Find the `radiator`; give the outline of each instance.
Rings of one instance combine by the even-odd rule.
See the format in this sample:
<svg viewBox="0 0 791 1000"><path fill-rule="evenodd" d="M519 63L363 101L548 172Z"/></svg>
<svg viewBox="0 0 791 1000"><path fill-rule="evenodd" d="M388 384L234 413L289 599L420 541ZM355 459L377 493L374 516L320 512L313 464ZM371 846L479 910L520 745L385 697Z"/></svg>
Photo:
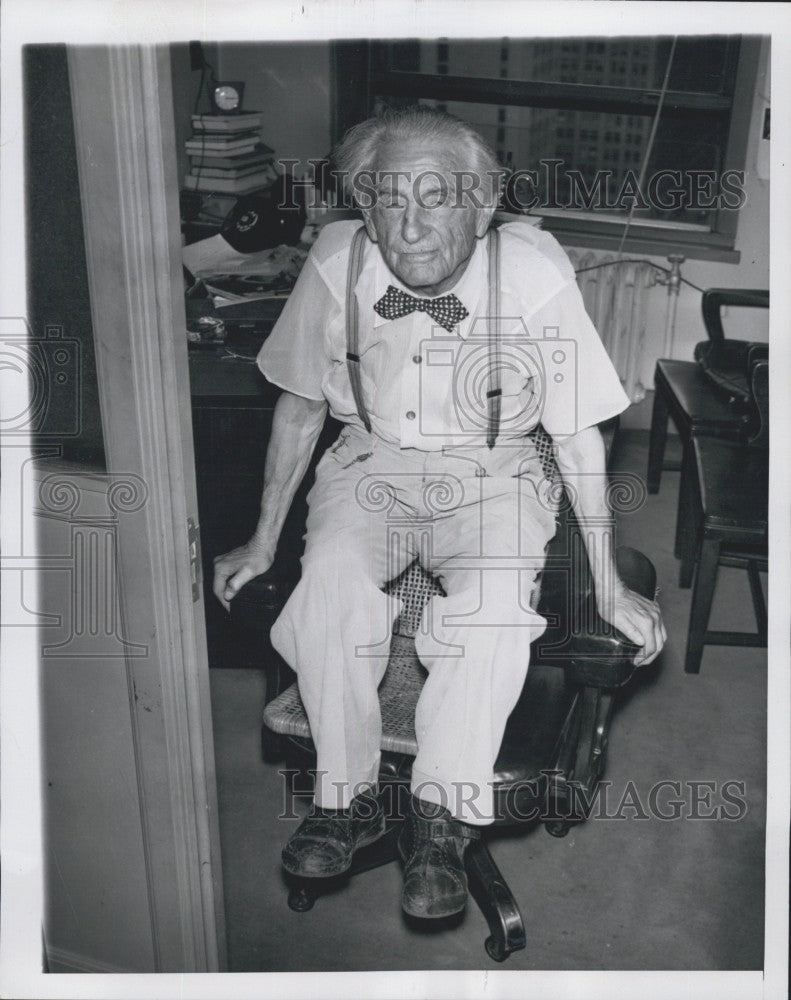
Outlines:
<svg viewBox="0 0 791 1000"><path fill-rule="evenodd" d="M623 384L625 391L633 403L644 399L646 388L640 381L646 338L648 290L655 282L655 268L648 262L616 261L615 254L604 254L571 249L567 253L577 273L577 281L587 311L597 330Z"/></svg>

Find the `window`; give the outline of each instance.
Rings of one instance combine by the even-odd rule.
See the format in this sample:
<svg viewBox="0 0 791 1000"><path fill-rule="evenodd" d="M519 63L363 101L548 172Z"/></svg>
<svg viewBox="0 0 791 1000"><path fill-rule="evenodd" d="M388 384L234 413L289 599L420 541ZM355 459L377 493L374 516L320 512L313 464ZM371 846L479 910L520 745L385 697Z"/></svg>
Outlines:
<svg viewBox="0 0 791 1000"><path fill-rule="evenodd" d="M529 210L544 217L544 225L566 241L595 246L617 246L644 158L671 47L671 38L450 41L435 46L418 40L412 44L421 57L404 59L410 43L373 42L369 90L377 102L444 104L448 111L471 122L501 154L506 150L515 172L537 171L532 190L537 202ZM692 257L734 260L733 245L741 198L740 178L751 109L760 39L756 37L704 36L678 38L667 93L626 246L644 252L683 252ZM580 191L580 184L568 172L602 188L603 193ZM551 178L545 165L558 158L564 162ZM605 191L597 172L608 173ZM622 157L614 147L627 146ZM504 107L512 108L505 123ZM604 142L612 144L605 157ZM437 66L440 49L445 59Z"/></svg>

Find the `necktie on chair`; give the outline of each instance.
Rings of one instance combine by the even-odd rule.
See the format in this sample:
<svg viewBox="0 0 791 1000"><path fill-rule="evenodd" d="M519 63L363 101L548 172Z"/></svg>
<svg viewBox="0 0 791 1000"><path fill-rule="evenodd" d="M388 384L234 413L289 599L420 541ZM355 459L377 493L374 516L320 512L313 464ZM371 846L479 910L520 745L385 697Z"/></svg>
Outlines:
<svg viewBox="0 0 791 1000"><path fill-rule="evenodd" d="M450 333L458 323L468 315L468 311L457 297L452 293L435 298L424 299L415 297L389 284L384 296L374 304L375 311L387 320L397 319L416 311L424 312Z"/></svg>

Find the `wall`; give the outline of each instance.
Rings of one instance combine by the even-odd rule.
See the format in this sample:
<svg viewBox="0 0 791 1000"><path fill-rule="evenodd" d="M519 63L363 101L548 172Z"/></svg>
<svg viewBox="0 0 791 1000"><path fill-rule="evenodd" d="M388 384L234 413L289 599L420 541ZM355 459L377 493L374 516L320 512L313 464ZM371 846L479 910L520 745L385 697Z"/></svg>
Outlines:
<svg viewBox="0 0 791 1000"><path fill-rule="evenodd" d="M105 455L98 391L71 101L65 45L30 45L24 50L25 157L26 163L25 189L28 262L28 319L35 338L47 341L39 356L46 367L44 394L46 405L34 426L39 444L52 442L63 456L100 469L105 467ZM58 340L67 352L61 355ZM48 338L47 328L56 332Z"/></svg>
<svg viewBox="0 0 791 1000"><path fill-rule="evenodd" d="M330 148L330 70L329 43L289 43L264 44L224 43L218 46L217 78L244 80L245 84L244 108L262 112L262 140L273 148L279 157L299 159L306 170L308 159L326 156Z"/></svg>
<svg viewBox="0 0 791 1000"><path fill-rule="evenodd" d="M120 631L117 604L113 609L94 607L87 596L84 608L73 596L80 591L100 602L108 595L118 595L113 582L115 545L108 493L113 478L82 472L75 464L40 462L34 473L38 493L33 503L40 552L46 553L47 569L39 573L39 604L57 623L40 628L41 655L40 682L42 765L45 860L45 937L49 971L153 971L155 966L135 761L124 645L114 630L109 635L105 626L112 618ZM79 498L78 516L63 504L73 495ZM87 624L76 617L81 613L88 616ZM109 552L110 565L101 561Z"/></svg>
<svg viewBox="0 0 791 1000"><path fill-rule="evenodd" d="M189 45L185 43L175 43L170 45L171 73L174 111L176 154L180 182L187 172L187 156L184 149L184 142L192 135L191 116L195 109L197 93L201 78L201 70L192 70L190 64ZM204 57L210 65L217 67L217 45L203 44ZM205 90L202 99L201 108L205 110Z"/></svg>

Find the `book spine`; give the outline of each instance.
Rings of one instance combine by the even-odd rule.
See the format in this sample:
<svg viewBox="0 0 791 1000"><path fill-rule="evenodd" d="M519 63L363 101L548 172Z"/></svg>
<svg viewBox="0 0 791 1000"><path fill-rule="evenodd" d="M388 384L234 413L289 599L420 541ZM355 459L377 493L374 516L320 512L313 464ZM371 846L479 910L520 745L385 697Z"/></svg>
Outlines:
<svg viewBox="0 0 791 1000"><path fill-rule="evenodd" d="M189 141L185 143L185 151L189 154L194 155L209 155L214 154L218 156L222 156L241 155L251 153L255 151L255 145L253 142L241 144L237 146L202 144L196 144Z"/></svg>
<svg viewBox="0 0 791 1000"><path fill-rule="evenodd" d="M215 177L231 179L247 177L255 175L268 176L276 176L273 169L267 169L267 165L255 165L248 167L238 169L233 167L225 168L219 168L206 165L192 165L190 168L190 175L197 176Z"/></svg>
<svg viewBox="0 0 791 1000"><path fill-rule="evenodd" d="M236 157L228 156L221 156L213 157L200 154L190 154L191 166L203 166L215 168L229 168L240 169L244 167L260 167L272 163L272 157L267 154L257 154L254 150L254 154L242 154Z"/></svg>
<svg viewBox="0 0 791 1000"><path fill-rule="evenodd" d="M184 187L189 190L205 191L209 192L214 191L223 193L240 194L270 187L273 180L267 176L235 179L195 176L187 174L184 180Z"/></svg>
<svg viewBox="0 0 791 1000"><path fill-rule="evenodd" d="M209 116L193 115L191 119L193 127L204 129L214 129L218 131L228 132L239 131L245 128L260 127L261 121L260 114L250 115L213 117Z"/></svg>

